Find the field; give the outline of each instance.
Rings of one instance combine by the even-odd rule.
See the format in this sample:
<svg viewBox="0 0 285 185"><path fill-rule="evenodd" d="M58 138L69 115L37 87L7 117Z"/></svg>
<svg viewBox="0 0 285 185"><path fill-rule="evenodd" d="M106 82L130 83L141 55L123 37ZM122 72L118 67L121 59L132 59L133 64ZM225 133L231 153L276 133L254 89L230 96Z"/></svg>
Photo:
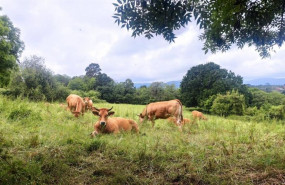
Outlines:
<svg viewBox="0 0 285 185"><path fill-rule="evenodd" d="M19 99L11 100L0 95L0 184L285 184L285 123L275 121L267 122L248 122L207 115L209 121L200 121L195 124L186 125L180 133L175 125L163 120L157 120L154 129L149 121L139 125L140 129L140 134L130 133L123 133L116 135L103 135L93 138L89 135L93 130L93 123L98 119L91 112L87 112L83 117L76 118L59 106L59 103L50 104L42 102L35 103ZM109 108L113 105L116 116L138 120L137 116L145 106L139 105L113 104L95 104L99 108L104 107ZM191 118L190 111L184 108L183 113L185 118Z"/></svg>

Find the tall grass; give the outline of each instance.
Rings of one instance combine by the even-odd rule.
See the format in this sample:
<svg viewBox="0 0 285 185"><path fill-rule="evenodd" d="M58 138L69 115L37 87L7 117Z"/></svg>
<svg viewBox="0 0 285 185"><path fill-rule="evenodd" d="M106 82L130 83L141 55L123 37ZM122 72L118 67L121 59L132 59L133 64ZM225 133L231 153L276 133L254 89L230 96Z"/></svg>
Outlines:
<svg viewBox="0 0 285 185"><path fill-rule="evenodd" d="M207 115L209 121L199 121L195 124L186 124L181 133L175 125L164 120L157 120L153 129L150 122L139 124L140 134L127 133L103 135L93 138L89 135L93 130L93 125L98 118L88 111L83 117L76 118L70 113L61 108L59 104L31 103L26 100L17 99L13 100L0 96L0 184L275 184L281 184L285 182L285 125L278 122L267 123L263 122L250 122L228 119ZM109 108L113 106L116 116L128 118L138 121L137 115L143 110L144 106L138 105L114 104L101 103L94 105L98 108L104 107ZM184 117L192 119L189 111L184 110Z"/></svg>

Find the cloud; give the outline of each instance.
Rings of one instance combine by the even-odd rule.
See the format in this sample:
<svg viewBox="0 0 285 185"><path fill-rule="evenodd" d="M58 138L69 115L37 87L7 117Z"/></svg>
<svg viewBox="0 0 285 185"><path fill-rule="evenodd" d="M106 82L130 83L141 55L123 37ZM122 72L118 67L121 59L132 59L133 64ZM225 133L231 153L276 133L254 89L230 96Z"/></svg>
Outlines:
<svg viewBox="0 0 285 185"><path fill-rule="evenodd" d="M285 56L284 47L276 51L270 59L262 60L253 47L246 47L242 50L233 48L225 53L207 54L206 56L202 50L203 42L198 39L200 32L199 28L193 23L189 24L187 27L177 31L177 38L174 43L168 43L161 35L149 40L142 36L134 39L126 29L122 29L115 24L112 16L114 12L113 0L96 1L90 0L77 1L75 0L2 0L1 5L3 9L2 13L7 14L15 25L21 30L21 37L26 46L21 58L27 57L34 54L44 58L46 62L46 66L56 73L61 74L66 74L70 76L77 76L85 74L85 68L91 63L98 63L104 73L105 73L116 81L124 81L129 78L136 82L145 82L181 80L190 68L199 64L204 64L210 61L214 62L229 70L248 79L263 77L281 77L284 73L285 68L283 60Z"/></svg>

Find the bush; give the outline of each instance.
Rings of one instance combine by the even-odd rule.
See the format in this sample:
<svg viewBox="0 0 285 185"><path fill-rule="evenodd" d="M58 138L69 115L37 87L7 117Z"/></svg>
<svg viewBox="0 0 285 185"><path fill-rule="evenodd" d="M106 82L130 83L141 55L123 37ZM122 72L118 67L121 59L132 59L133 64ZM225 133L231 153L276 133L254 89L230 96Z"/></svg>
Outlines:
<svg viewBox="0 0 285 185"><path fill-rule="evenodd" d="M276 119L280 120L284 118L284 111L285 113L284 108L285 110L284 105L280 105L278 106L271 106L268 112L270 118L272 119Z"/></svg>
<svg viewBox="0 0 285 185"><path fill-rule="evenodd" d="M253 116L257 115L259 110L258 109L256 106L254 107L250 107L246 108L245 112L244 113L244 114L249 116Z"/></svg>
<svg viewBox="0 0 285 185"><path fill-rule="evenodd" d="M215 99L216 99L217 95L213 95L211 96L206 100L201 103L201 107L203 107L203 108L206 112L210 112L212 106Z"/></svg>
<svg viewBox="0 0 285 185"><path fill-rule="evenodd" d="M244 95L239 94L237 91L233 91L231 92L227 92L226 95L224 95L218 94L216 99L215 99L211 108L211 112L215 114L223 116L227 116L232 114L237 115L242 115L244 114L245 104L245 100Z"/></svg>

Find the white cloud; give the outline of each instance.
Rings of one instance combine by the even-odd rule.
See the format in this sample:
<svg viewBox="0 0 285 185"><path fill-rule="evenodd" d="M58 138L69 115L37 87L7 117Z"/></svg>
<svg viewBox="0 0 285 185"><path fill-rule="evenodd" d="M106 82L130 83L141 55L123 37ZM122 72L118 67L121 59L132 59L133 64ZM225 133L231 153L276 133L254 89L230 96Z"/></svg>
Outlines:
<svg viewBox="0 0 285 185"><path fill-rule="evenodd" d="M22 54L23 58L34 54L45 58L46 66L56 73L72 76L76 76L85 74L85 69L90 63L94 62L99 64L103 72L108 75L116 81L123 81L128 78L132 79L135 82L147 82L181 80L188 70L193 66L211 61L242 76L246 79L262 77L280 77L285 74L284 47L277 49L277 53L272 54L271 59L262 60L253 47L240 50L234 48L225 53L209 54L205 55L202 50L203 42L198 40L199 30L194 22L186 28L177 31L177 38L174 43L168 43L160 35L150 40L143 37L132 38L131 33L115 25L112 16L114 12L114 8L112 4L115 0L107 0L101 1L85 0L81 1L71 0L1 0L1 5L3 9L2 13L7 14L15 25L21 30L21 37L26 46L25 50Z"/></svg>

